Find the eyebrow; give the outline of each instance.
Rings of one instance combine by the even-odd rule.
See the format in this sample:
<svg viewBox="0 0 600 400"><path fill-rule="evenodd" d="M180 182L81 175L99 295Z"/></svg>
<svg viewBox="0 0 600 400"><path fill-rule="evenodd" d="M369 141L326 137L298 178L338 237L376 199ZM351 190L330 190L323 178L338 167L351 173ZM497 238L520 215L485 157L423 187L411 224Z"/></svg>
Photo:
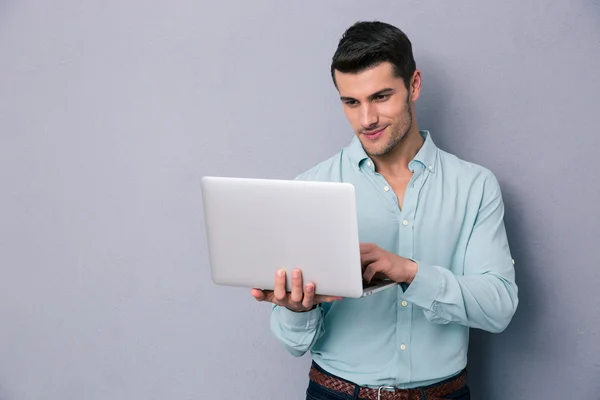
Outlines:
<svg viewBox="0 0 600 400"><path fill-rule="evenodd" d="M385 88L374 93L367 97L370 99L372 99L378 96L382 95L391 94L395 92L396 91L392 88ZM343 101L357 101L357 100L351 97L347 97L343 96L339 98Z"/></svg>

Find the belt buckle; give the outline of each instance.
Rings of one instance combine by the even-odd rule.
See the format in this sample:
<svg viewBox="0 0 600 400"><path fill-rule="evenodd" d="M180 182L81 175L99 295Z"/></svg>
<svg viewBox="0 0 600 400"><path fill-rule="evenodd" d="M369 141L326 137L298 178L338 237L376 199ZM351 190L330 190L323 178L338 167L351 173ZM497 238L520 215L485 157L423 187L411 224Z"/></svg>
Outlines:
<svg viewBox="0 0 600 400"><path fill-rule="evenodd" d="M377 393L377 400L381 400L382 398L382 392L383 390L390 391L395 391L397 387L393 386L385 386L385 385L379 387Z"/></svg>

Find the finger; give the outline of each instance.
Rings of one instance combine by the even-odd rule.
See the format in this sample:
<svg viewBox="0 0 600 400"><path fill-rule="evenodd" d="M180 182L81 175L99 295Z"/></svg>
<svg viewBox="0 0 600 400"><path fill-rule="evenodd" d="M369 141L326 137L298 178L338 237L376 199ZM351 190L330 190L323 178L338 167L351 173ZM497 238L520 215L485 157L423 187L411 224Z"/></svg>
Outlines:
<svg viewBox="0 0 600 400"><path fill-rule="evenodd" d="M292 289L290 297L290 300L294 305L299 306L302 301L303 295L302 279L302 275L300 270L294 270L292 273Z"/></svg>
<svg viewBox="0 0 600 400"><path fill-rule="evenodd" d="M274 289L274 299L280 303L284 303L287 295L286 290L286 275L285 270L281 269L277 271L275 280Z"/></svg>
<svg viewBox="0 0 600 400"><path fill-rule="evenodd" d="M262 290L258 289L252 289L251 291L251 295L258 301L264 301L266 297L265 293Z"/></svg>
<svg viewBox="0 0 600 400"><path fill-rule="evenodd" d="M368 252L370 253L365 253L361 254L361 263L363 267L371 263L377 262L379 260L380 256L381 255L377 252Z"/></svg>
<svg viewBox="0 0 600 400"><path fill-rule="evenodd" d="M255 297L258 301L262 301L273 302L274 300L274 295L272 290L253 289L253 296L256 290L259 294L260 299Z"/></svg>
<svg viewBox="0 0 600 400"><path fill-rule="evenodd" d="M373 251L375 250L377 246L372 243L360 243L360 251L361 255L364 253L368 253Z"/></svg>
<svg viewBox="0 0 600 400"><path fill-rule="evenodd" d="M315 287L313 283L308 283L305 288L304 291L304 297L302 301L302 306L304 309L308 309L312 308L315 303L314 301L315 299Z"/></svg>
<svg viewBox="0 0 600 400"><path fill-rule="evenodd" d="M370 282L375 275L377 273L381 271L381 263L377 262L376 262L369 264L365 269L365 270L363 274L363 279L368 283Z"/></svg>
<svg viewBox="0 0 600 400"><path fill-rule="evenodd" d="M387 276L382 272L377 272L373 277L372 279L376 280L380 280L387 279Z"/></svg>

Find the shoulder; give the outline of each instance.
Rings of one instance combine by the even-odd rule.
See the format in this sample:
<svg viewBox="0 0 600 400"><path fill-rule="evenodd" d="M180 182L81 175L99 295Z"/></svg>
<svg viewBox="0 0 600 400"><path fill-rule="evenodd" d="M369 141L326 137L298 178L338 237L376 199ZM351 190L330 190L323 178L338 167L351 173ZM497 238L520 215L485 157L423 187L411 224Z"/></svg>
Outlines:
<svg viewBox="0 0 600 400"><path fill-rule="evenodd" d="M307 169L296 176L295 180L312 181L336 181L341 180L342 170L344 163L343 161L346 156L344 148L337 153Z"/></svg>
<svg viewBox="0 0 600 400"><path fill-rule="evenodd" d="M449 182L455 182L461 186L464 186L476 192L494 197L500 196L500 187L499 182L495 174L488 168L479 164L466 160L440 149L438 149L440 167Z"/></svg>

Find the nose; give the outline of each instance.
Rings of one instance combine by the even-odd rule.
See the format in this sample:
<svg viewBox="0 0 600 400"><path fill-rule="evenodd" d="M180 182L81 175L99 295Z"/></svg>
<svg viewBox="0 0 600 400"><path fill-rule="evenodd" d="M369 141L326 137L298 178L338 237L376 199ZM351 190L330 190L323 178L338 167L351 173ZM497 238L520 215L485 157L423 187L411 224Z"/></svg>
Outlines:
<svg viewBox="0 0 600 400"><path fill-rule="evenodd" d="M378 116L375 109L372 105L367 103L362 106L361 111L361 115L360 122L362 126L366 129L368 129L373 126L377 125L378 121Z"/></svg>

